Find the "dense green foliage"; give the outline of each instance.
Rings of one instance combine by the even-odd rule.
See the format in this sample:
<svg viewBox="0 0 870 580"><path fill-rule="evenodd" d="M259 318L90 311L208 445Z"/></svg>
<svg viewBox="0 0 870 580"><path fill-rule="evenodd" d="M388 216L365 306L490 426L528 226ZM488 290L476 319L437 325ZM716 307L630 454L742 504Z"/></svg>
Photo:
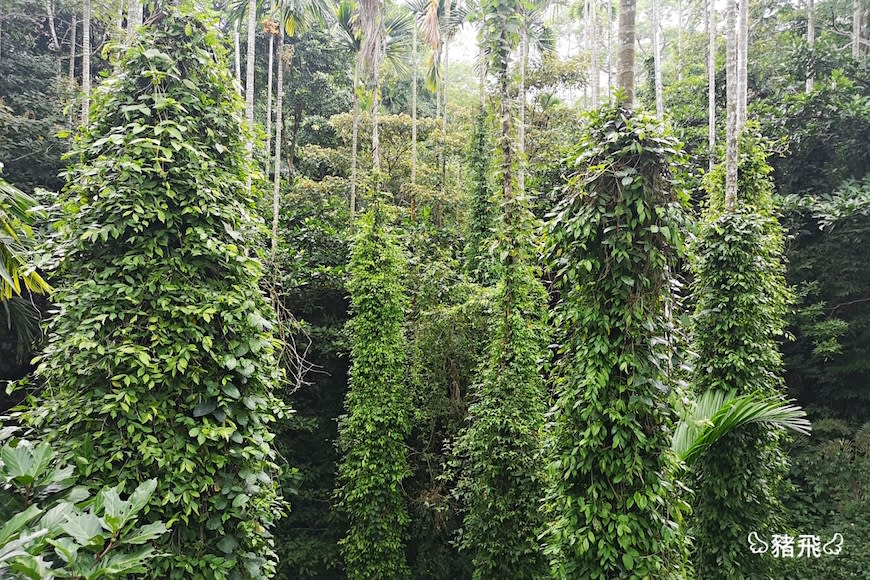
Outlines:
<svg viewBox="0 0 870 580"><path fill-rule="evenodd" d="M597 15L599 102L614 102L618 14L597 3L551 7L514 0L430 2L343 2L342 31L333 27L334 2L258 2L248 50L247 0L209 4L224 11L184 41L128 49L138 37L164 33L176 1L144 2L145 28L136 32L127 0L90 1L90 84L96 124L77 137L83 94L83 1L1 0L0 5L0 156L6 180L37 203L24 213L0 199L0 212L17 214L0 239L20 257L12 266L62 288L57 305L26 290L0 302L0 380L28 375L35 396L23 408L62 455L91 494L66 515L91 522L77 555L88 564L107 547L106 513L88 503L115 485L119 501L152 477L160 482L135 524L165 521L172 532L126 549L121 534L101 561L151 548L148 570L130 576L167 577L180 551L200 568L175 575L207 577L247 548L275 562L274 577L337 580L350 575L431 580L546 576L548 557L557 577L679 577L862 578L870 567L870 471L867 418L870 411L870 261L863 258L870 243L870 81L866 19L857 59L851 50L852 4L838 0L815 0L815 44L808 43L808 5L759 0L750 4L748 83L750 131L764 135L770 156L745 155L738 216L721 216L720 173L708 174L706 9L675 0L660 2L665 119L688 157L643 114L630 116L621 130L610 107L585 118L592 104L591 7ZM400 293L402 306L388 326L394 359L376 359L377 333L345 324L357 310L348 281L352 239L369 226L350 218L352 144L356 143L356 212L386 206L379 231L403 265L365 291ZM380 172L373 173L373 92L353 93L358 46L364 39L362 10L386 8L378 113ZM758 532L846 536L841 555L784 559L747 553L746 525ZM653 111L655 99L651 26L638 6L635 106ZM262 280L252 257L265 245L254 224L274 211L256 192L277 167L277 252ZM349 367L368 362L387 373L397 405L350 395ZM714 72L718 160L724 155L726 42L718 9ZM755 305L762 270L795 297L776 324L767 316L785 294ZM523 167L525 203L537 219L565 209L543 230L548 256L537 255L538 233L525 211L512 213ZM673 256L683 234L703 253L712 287ZM243 72L252 57L255 128L240 128L235 94L250 88ZM813 419L813 434L786 439L775 429L800 418L782 387ZM224 70L221 92L201 80L203 44ZM274 160L277 95L277 59L283 72L281 155ZM700 233L679 215L684 190L703 217ZM296 411L275 414L269 455L259 423L282 406L269 390ZM60 567L62 556L39 537L25 549ZM756 259L766 239L785 250L782 265ZM768 499L783 502L777 525L755 519ZM20 494L0 492L0 505L13 498L0 522L27 508ZM28 362L47 342L52 362L41 376ZM518 50L527 32L531 45L556 37L556 52ZM280 59L275 12L280 7L296 26L285 28ZM0 384L0 412L26 396ZM397 430L374 426L381 410L390 413ZM412 156L412 99L416 98L417 147ZM411 61L411 23L417 24L417 63ZM741 305L740 324L730 329L732 300ZM281 506L276 496L288 498L292 511L274 523ZM253 136L253 166L238 146ZM717 497L724 491L760 490L763 495ZM709 334L699 353L689 328ZM77 165L59 177L69 147ZM768 455L767 436L781 443L781 455ZM247 396L259 411L243 425ZM190 69L174 77L166 58ZM263 303L256 286L266 289L276 315ZM43 325L54 309L67 322ZM778 324L760 343L744 341ZM55 503L36 489L39 509ZM274 481L257 490L260 470ZM38 515L15 532L40 526ZM670 445L686 459L677 469ZM695 562L681 548L695 542ZM382 279L357 270L354 280Z"/></svg>
<svg viewBox="0 0 870 580"><path fill-rule="evenodd" d="M524 198L502 200L502 222L497 236L496 253L500 265L494 271L500 278L495 291L487 357L479 372L473 400L468 410L468 426L460 435L456 449L462 472L457 488L464 505L465 515L461 543L474 554L474 578L479 580L504 578L529 579L541 577L545 565L537 540L543 520L540 504L545 486L541 449L541 435L547 403L542 371L547 351L547 296L534 268L535 248L531 235L533 222Z"/></svg>
<svg viewBox="0 0 870 580"><path fill-rule="evenodd" d="M272 393L278 382L269 310L257 285L261 267L245 243L255 235L254 200L244 189L246 165L240 109L223 62L224 54L209 24L188 16L168 16L124 55L120 74L105 81L96 97L89 125L77 141L64 202L69 211L64 227L63 283L56 294L57 311L36 375L43 385L27 417L31 424L47 431L53 443L71 457L85 478L97 485L120 484L128 490L148 476L159 482L144 519L165 521L172 531L160 548L168 554L153 562L150 573L157 577L228 577L232 573L267 577L276 565L269 528L282 509L273 478L276 471L268 425L283 407Z"/></svg>
<svg viewBox="0 0 870 580"><path fill-rule="evenodd" d="M360 232L354 242L349 268L352 318L349 324L352 335L350 381L346 402L347 414L341 419L339 439L343 454L339 469L341 506L349 519L347 536L342 540L348 577L354 579L402 578L410 576L405 554L405 529L409 520L401 483L409 474L405 446L410 427L409 401L405 370L404 310L406 299L403 281L405 258L383 222L383 216L376 207L360 219Z"/></svg>
<svg viewBox="0 0 870 580"><path fill-rule="evenodd" d="M85 488L77 486L73 466L59 464L55 453L48 444L13 437L0 448L0 514L5 523L0 529L0 573L5 577L51 579L56 577L95 580L99 578L118 578L145 573L147 561L159 556L150 542L166 533L166 525L160 521L138 526L138 514L149 504L157 484L155 479L148 479L139 484L126 500L121 498L119 486L105 487L92 497ZM15 427L0 429L0 439L15 432Z"/></svg>
<svg viewBox="0 0 870 580"><path fill-rule="evenodd" d="M680 250L686 198L672 174L671 165L679 163L678 143L651 117L613 105L591 114L588 131L576 148L577 173L569 183L548 227L547 254L559 299L553 316L559 347L553 383L557 400L553 417L552 488L548 501L554 513L547 539L554 575L564 578L661 577L686 575L686 546L678 529L685 509L675 477L676 459L669 449L674 415L667 400L675 385L669 342L674 263Z"/></svg>
<svg viewBox="0 0 870 580"><path fill-rule="evenodd" d="M723 211L724 165L709 176L710 203L692 249L694 281L692 287L696 308L693 323L693 348L698 357L691 381L698 395L711 390L733 390L740 395L755 394L770 398L782 392L782 359L777 345L784 332L788 290L784 277L783 237L771 199L772 183L764 149L748 138L743 141L739 166L738 209L733 212ZM751 530L762 536L781 530L780 487L789 467L777 443L781 438L777 431L761 424L729 435L718 442L693 466L694 509L691 524L695 537L694 560L698 573L705 578L741 578L768 573L769 559L752 556L744 539Z"/></svg>
<svg viewBox="0 0 870 580"><path fill-rule="evenodd" d="M467 245L465 251L466 269L479 282L491 281L493 265L490 255L490 249L495 221L495 211L496 207L491 198L491 188L489 183L490 169L490 157L488 149L489 137L487 118L484 111L478 111L472 130L471 139L468 149L468 161L471 173L470 210Z"/></svg>

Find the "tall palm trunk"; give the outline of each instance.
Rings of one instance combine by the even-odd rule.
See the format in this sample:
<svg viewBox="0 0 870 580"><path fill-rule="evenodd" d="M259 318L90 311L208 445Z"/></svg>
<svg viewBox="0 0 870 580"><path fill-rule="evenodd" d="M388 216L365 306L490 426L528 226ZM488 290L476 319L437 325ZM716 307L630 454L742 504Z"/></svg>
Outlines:
<svg viewBox="0 0 870 580"><path fill-rule="evenodd" d="M597 0L590 0L590 54L591 84L591 92L592 108L598 108L600 100L600 73L598 49L598 11Z"/></svg>
<svg viewBox="0 0 870 580"><path fill-rule="evenodd" d="M499 63L499 87L501 122L501 136L500 143L502 151L502 188L503 200L507 206L512 199L512 162L511 113L508 87L507 54L505 54L504 62ZM501 41L503 46L507 45L506 31L502 28L501 35Z"/></svg>
<svg viewBox="0 0 870 580"><path fill-rule="evenodd" d="M654 78L655 102L657 119L663 120L664 111L663 106L663 91L661 53L660 24L660 5L659 0L652 0L652 40L653 44Z"/></svg>
<svg viewBox="0 0 870 580"><path fill-rule="evenodd" d="M76 86L75 68L76 50L77 14L73 13L71 25L71 34L69 60L69 79L71 88ZM73 102L69 108L69 123L71 127L74 125L75 105L74 107L75 98L75 94L73 91Z"/></svg>
<svg viewBox="0 0 870 580"><path fill-rule="evenodd" d="M738 136L746 122L747 110L748 77L747 73L748 55L748 6L749 0L738 0L739 4L739 11L737 27L737 38L738 42L737 53L737 130Z"/></svg>
<svg viewBox="0 0 870 580"><path fill-rule="evenodd" d="M126 34L123 26L124 16L124 0L119 0L115 17L112 28L112 35L117 45L122 46L126 38ZM120 69L120 59L116 59L113 65L113 70L116 74ZM46 4L50 6L51 4L51 0L47 0Z"/></svg>
<svg viewBox="0 0 870 580"><path fill-rule="evenodd" d="M89 114L90 94L91 84L90 53L90 35L91 5L90 0L83 0L83 20L82 43L83 48L82 65L82 90L83 94L81 119L82 125L87 125Z"/></svg>
<svg viewBox="0 0 870 580"><path fill-rule="evenodd" d="M727 211L732 211L736 208L737 194L738 151L737 128L738 79L737 68L738 53L737 38L737 9L736 0L727 0L727 7L726 28L727 32L726 69L726 101L727 105L726 124L726 172L725 205Z"/></svg>
<svg viewBox="0 0 870 580"><path fill-rule="evenodd" d="M447 109L447 91L449 76L449 41L448 30L445 30L443 37L443 63L442 86L443 110L443 121L442 126L444 134L446 135L447 121L448 112ZM451 0L444 0L445 4L445 20L449 28L451 15Z"/></svg>
<svg viewBox="0 0 870 580"><path fill-rule="evenodd" d="M142 2L139 0L129 0L127 11L127 40L128 44L131 44L138 27L142 25L144 17L144 8Z"/></svg>
<svg viewBox="0 0 870 580"><path fill-rule="evenodd" d="M274 35L270 27L268 32L269 36L267 87L266 120L266 158L268 167L268 162L271 158L271 152L272 112L273 73L274 63Z"/></svg>
<svg viewBox="0 0 870 580"><path fill-rule="evenodd" d="M636 0L620 0L619 25L618 35L619 39L618 66L617 77L618 88L624 91L626 100L625 105L629 108L633 108L634 92L634 71L636 27L635 23L636 11Z"/></svg>
<svg viewBox="0 0 870 580"><path fill-rule="evenodd" d="M271 258L274 265L276 259L278 239L280 185L281 144L283 99L283 72L284 64L283 59L284 35L283 24L279 24L277 55L277 89L275 121L275 146L273 188L273 214L271 248Z"/></svg>
<svg viewBox="0 0 870 580"><path fill-rule="evenodd" d="M683 32L682 28L683 20L683 5L682 0L678 0L677 13L677 30L678 34L677 39L677 79L680 83L683 79Z"/></svg>
<svg viewBox="0 0 870 580"><path fill-rule="evenodd" d="M606 0L607 8L607 70L608 92L608 102L611 99L614 85L613 56L613 11L612 0Z"/></svg>
<svg viewBox="0 0 870 580"><path fill-rule="evenodd" d="M246 149L248 161L252 163L253 157L253 138L254 116L254 79L256 27L256 11L257 9L256 0L249 0L248 5L246 71L245 98L245 108L246 122L251 135L246 143ZM251 172L248 171L246 177L246 186L249 193L251 189Z"/></svg>
<svg viewBox="0 0 870 580"><path fill-rule="evenodd" d="M815 41L815 25L814 4L814 0L807 0L807 42L810 50L812 53ZM812 68L807 73L805 90L808 94L812 92L814 87L814 78Z"/></svg>
<svg viewBox="0 0 870 580"><path fill-rule="evenodd" d="M375 60L373 71L373 85L372 112L371 116L372 120L372 163L375 173L379 172L381 167L380 158L379 129L378 123L379 93L380 69L380 63Z"/></svg>
<svg viewBox="0 0 870 580"><path fill-rule="evenodd" d="M716 45L715 22L715 9L714 0L707 0L707 11L708 55L707 67L708 83L708 144L709 170L712 171L716 161L716 122L715 99L715 67Z"/></svg>
<svg viewBox="0 0 870 580"><path fill-rule="evenodd" d="M862 20L862 8L860 0L853 0L852 8L853 10L853 18L851 35L852 37L852 57L857 60L859 59L861 54L860 47Z"/></svg>
<svg viewBox="0 0 870 580"><path fill-rule="evenodd" d="M350 215L351 223L353 223L356 210L357 178L358 152L358 143L359 121L360 116L358 91L359 77L359 59L357 55L355 59L353 86L353 113L352 136L352 155L351 178L350 209Z"/></svg>

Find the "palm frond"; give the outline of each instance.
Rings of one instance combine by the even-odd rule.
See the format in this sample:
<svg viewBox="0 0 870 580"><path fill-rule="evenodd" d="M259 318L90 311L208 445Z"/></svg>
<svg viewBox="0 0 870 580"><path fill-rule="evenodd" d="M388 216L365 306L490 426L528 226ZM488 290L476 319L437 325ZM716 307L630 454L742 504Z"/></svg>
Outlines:
<svg viewBox="0 0 870 580"><path fill-rule="evenodd" d="M386 56L394 70L401 76L407 75L409 71L407 57L411 50L413 18L409 12L398 7L392 7L387 12L384 23L385 33L385 43Z"/></svg>
<svg viewBox="0 0 870 580"><path fill-rule="evenodd" d="M762 423L808 435L811 431L811 425L804 410L797 406L772 397L764 398L754 395L737 396L734 391L726 392L710 390L704 393L695 403L687 417L680 422L672 441L672 448L682 460L689 464L693 462L713 445L725 436L751 423Z"/></svg>
<svg viewBox="0 0 870 580"><path fill-rule="evenodd" d="M29 257L33 249L31 223L32 219L31 208L35 206L35 201L26 194L0 178L0 302L22 294L22 284L28 290L35 293L47 293L53 290L30 263Z"/></svg>
<svg viewBox="0 0 870 580"><path fill-rule="evenodd" d="M352 0L341 0L336 7L335 20L335 36L338 40L346 49L355 54L359 52L361 44L361 33L359 27L359 16L357 3Z"/></svg>

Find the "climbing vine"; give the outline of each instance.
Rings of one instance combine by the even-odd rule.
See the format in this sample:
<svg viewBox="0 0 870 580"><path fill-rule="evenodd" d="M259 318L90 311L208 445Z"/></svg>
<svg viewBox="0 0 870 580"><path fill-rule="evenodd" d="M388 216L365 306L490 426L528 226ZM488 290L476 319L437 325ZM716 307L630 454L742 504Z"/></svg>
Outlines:
<svg viewBox="0 0 870 580"><path fill-rule="evenodd" d="M351 335L351 354L350 385L346 400L346 414L341 418L339 439L343 456L339 469L339 490L340 506L348 518L349 530L342 542L347 574L350 579L405 578L410 576L405 554L406 530L409 518L401 481L410 475L406 453L406 439L410 431L409 395L406 383L406 347L403 329L406 292L402 282L406 265L401 249L383 223L383 217L377 205L361 217L351 256L348 287L351 297L352 318L349 324Z"/></svg>
<svg viewBox="0 0 870 580"><path fill-rule="evenodd" d="M685 575L686 545L679 528L686 506L679 496L680 486L674 477L675 459L669 448L674 417L667 402L674 383L670 355L669 320L675 259L681 250L686 198L670 169L680 163L678 142L652 118L616 105L591 113L588 130L577 146L576 169L547 227L547 255L559 299L552 319L559 348L553 377L557 401L553 415L552 486L547 505L553 514L545 540L554 575L561 578L664 577Z"/></svg>
<svg viewBox="0 0 870 580"><path fill-rule="evenodd" d="M62 282L55 296L57 309L36 375L40 387L25 419L46 431L50 441L74 461L83 479L96 488L119 485L128 494L149 477L158 482L141 519L146 524L164 520L171 531L157 546L164 555L149 561L151 578L269 577L276 567L270 528L283 509L275 484L276 469L269 426L283 406L272 394L279 382L269 306L258 286L262 266L248 246L261 224L253 217L257 199L245 188L245 175L252 170L246 160L241 108L224 61L224 50L213 24L182 10L163 14L121 60L120 73L107 79L95 96L90 123L77 138L64 194L64 254Z"/></svg>
<svg viewBox="0 0 870 580"><path fill-rule="evenodd" d="M698 395L710 390L734 390L739 394L756 394L769 397L783 394L782 360L777 344L783 338L789 291L784 277L783 236L772 200L773 185L764 147L747 130L740 148L738 193L738 206L734 212L724 211L724 167L718 167L706 180L710 199L692 251L693 293L696 306L693 322L693 350L698 356L691 381ZM712 447L693 467L694 508L691 523L695 534L694 559L700 578L742 578L765 575L768 560L750 553L745 537L749 532L778 533L771 526L779 521L781 507L777 495L789 466L779 446L780 432L768 426L755 425L730 435Z"/></svg>
<svg viewBox="0 0 870 580"><path fill-rule="evenodd" d="M540 438L548 401L541 370L547 359L547 295L534 266L533 219L524 199L514 197L502 201L503 209L496 246L499 263L494 272L500 279L495 291L488 354L479 373L467 419L468 425L459 436L455 450L461 473L457 489L465 510L461 546L473 554L474 578L479 580L505 578L528 579L541 577L545 564L537 540L543 521L540 506L544 485Z"/></svg>

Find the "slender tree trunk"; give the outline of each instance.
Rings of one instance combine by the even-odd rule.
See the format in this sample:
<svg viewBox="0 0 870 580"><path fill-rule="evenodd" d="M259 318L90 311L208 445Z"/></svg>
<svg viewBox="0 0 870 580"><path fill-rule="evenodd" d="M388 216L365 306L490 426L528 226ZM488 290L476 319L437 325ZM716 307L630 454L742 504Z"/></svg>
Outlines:
<svg viewBox="0 0 870 580"><path fill-rule="evenodd" d="M272 112L273 73L274 63L274 36L270 28L269 35L267 87L266 122L266 158L268 167L268 162L271 158L271 152Z"/></svg>
<svg viewBox="0 0 870 580"><path fill-rule="evenodd" d="M371 116L372 120L372 161L373 169L375 173L379 172L381 167L380 158L379 129L378 122L379 94L380 66L379 59L374 62L373 73L373 87L372 112Z"/></svg>
<svg viewBox="0 0 870 580"><path fill-rule="evenodd" d="M51 50L57 53L60 53L60 44L57 35L55 25L55 17L54 13L53 0L45 0L45 6L51 37Z"/></svg>
<svg viewBox="0 0 870 580"><path fill-rule="evenodd" d="M853 7L852 38L852 56L855 60L859 59L861 54L860 47L862 23L862 8L860 0L853 0L852 9Z"/></svg>
<svg viewBox="0 0 870 580"><path fill-rule="evenodd" d="M436 115L436 119L439 119L441 116L441 109L442 79L438 79L435 86ZM437 72L440 73L441 61L442 46L440 40L437 49Z"/></svg>
<svg viewBox="0 0 870 580"><path fill-rule="evenodd" d="M233 30L234 61L234 67L235 71L234 74L236 82L236 88L237 94L241 95L241 75L240 52L240 37L238 24L236 23Z"/></svg>
<svg viewBox="0 0 870 580"><path fill-rule="evenodd" d="M654 69L654 82L656 115L657 119L662 120L664 115L663 102L663 92L661 54L660 23L660 5L659 0L652 0L652 34Z"/></svg>
<svg viewBox="0 0 870 580"><path fill-rule="evenodd" d="M807 41L811 54L814 47L815 41L815 27L814 0L807 0ZM806 83L806 93L812 93L814 86L814 77L811 63L810 68L807 72Z"/></svg>
<svg viewBox="0 0 870 580"><path fill-rule="evenodd" d="M144 7L141 0L129 0L127 12L127 42L131 44L138 28L142 25L144 17Z"/></svg>
<svg viewBox="0 0 870 580"><path fill-rule="evenodd" d="M442 85L443 107L443 132L446 137L447 129L447 119L448 115L447 104L448 102L447 91L449 76L449 38L445 29L443 45L443 70ZM451 16L451 0L445 0L445 21L449 23Z"/></svg>
<svg viewBox="0 0 870 580"><path fill-rule="evenodd" d="M125 37L125 32L123 24L124 18L124 0L118 0L118 7L113 26L113 34L117 43L121 45ZM50 4L51 0L49 0Z"/></svg>
<svg viewBox="0 0 870 580"><path fill-rule="evenodd" d="M82 90L83 94L81 119L82 125L87 125L89 117L90 93L91 84L90 53L90 33L91 5L90 0L83 0L83 20L82 43L83 48L82 65Z"/></svg>
<svg viewBox="0 0 870 580"><path fill-rule="evenodd" d="M74 12L72 16L69 62L69 79L71 88L75 88L77 86L75 72L76 50L77 15ZM73 100L69 108L69 121L70 127L74 127L75 103L75 91L73 91L72 96Z"/></svg>
<svg viewBox="0 0 870 580"><path fill-rule="evenodd" d="M618 88L624 91L626 100L625 105L629 108L633 108L634 92L634 79L635 41L636 29L635 25L636 9L636 0L620 0L619 25L618 35L619 39L617 82Z"/></svg>
<svg viewBox="0 0 870 580"><path fill-rule="evenodd" d="M279 24L278 43L276 55L277 65L277 88L275 122L275 150L273 184L273 218L272 225L271 260L274 265L277 253L278 239L279 211L280 193L281 137L283 121L282 117L283 103L283 70L284 66L283 57L284 35L283 25Z"/></svg>
<svg viewBox="0 0 870 580"><path fill-rule="evenodd" d="M443 38L443 69L442 86L443 110L442 131L443 139L446 140L447 134L448 104L448 97L447 93L449 76L449 38L448 31L445 27ZM442 141L440 157L441 165L441 198L445 200L447 189L446 152L445 141ZM449 24L451 16L451 0L445 0L445 22Z"/></svg>
<svg viewBox="0 0 870 580"><path fill-rule="evenodd" d="M712 171L716 162L716 125L715 92L716 41L715 26L715 7L714 0L707 0L707 23L708 45L707 73L708 77L708 142L709 170Z"/></svg>
<svg viewBox="0 0 870 580"><path fill-rule="evenodd" d="M525 122L526 100L526 71L528 56L528 45L529 41L527 31L525 27L521 30L520 49L520 59L519 63L520 71L520 83L518 99L519 113L519 122L517 144L519 168L517 182L519 195L523 195L525 191L525 173L526 169L525 148Z"/></svg>
<svg viewBox="0 0 870 580"><path fill-rule="evenodd" d="M738 0L739 6L739 20L737 26L737 37L738 41L737 56L737 77L738 81L737 104L737 134L739 135L746 121L747 113L748 75L747 73L748 55L748 8L749 0Z"/></svg>
<svg viewBox="0 0 870 580"><path fill-rule="evenodd" d="M732 211L736 208L737 194L738 160L737 120L738 86L737 62L738 58L737 33L737 9L736 0L727 0L727 9L726 27L727 35L726 72L727 115L726 120L726 172L725 205L726 211Z"/></svg>
<svg viewBox="0 0 870 580"><path fill-rule="evenodd" d="M591 90L592 108L598 108L600 100L600 71L598 49L598 9L597 0L590 0L590 56L591 78Z"/></svg>
<svg viewBox="0 0 870 580"><path fill-rule="evenodd" d="M412 100L412 155L411 178L412 184L416 184L417 162L417 92L418 70L418 61L417 46L418 42L417 35L417 24L412 20ZM415 209L414 198L412 195L411 206L411 216L413 220Z"/></svg>
<svg viewBox="0 0 870 580"><path fill-rule="evenodd" d="M257 4L255 0L249 0L248 5L246 71L245 96L245 107L246 121L251 134L246 144L247 157L249 162L253 163L253 139L254 117L254 73L255 61L256 19ZM248 171L246 177L246 186L249 193L251 190L251 171Z"/></svg>
<svg viewBox="0 0 870 580"><path fill-rule="evenodd" d="M612 101L612 96L614 84L613 62L613 11L612 0L606 0L607 8L607 69L608 91L608 101Z"/></svg>
<svg viewBox="0 0 870 580"><path fill-rule="evenodd" d="M683 31L682 27L683 23L683 5L682 0L678 0L677 15L677 29L678 33L677 40L677 80L681 82L683 79L683 62L682 58L683 38Z"/></svg>
<svg viewBox="0 0 870 580"><path fill-rule="evenodd" d="M360 64L358 54L355 58L355 62L353 84L353 113L352 136L352 155L351 178L350 211L351 224L353 222L356 210L356 201L358 173L358 143L359 123L360 115L358 89Z"/></svg>

